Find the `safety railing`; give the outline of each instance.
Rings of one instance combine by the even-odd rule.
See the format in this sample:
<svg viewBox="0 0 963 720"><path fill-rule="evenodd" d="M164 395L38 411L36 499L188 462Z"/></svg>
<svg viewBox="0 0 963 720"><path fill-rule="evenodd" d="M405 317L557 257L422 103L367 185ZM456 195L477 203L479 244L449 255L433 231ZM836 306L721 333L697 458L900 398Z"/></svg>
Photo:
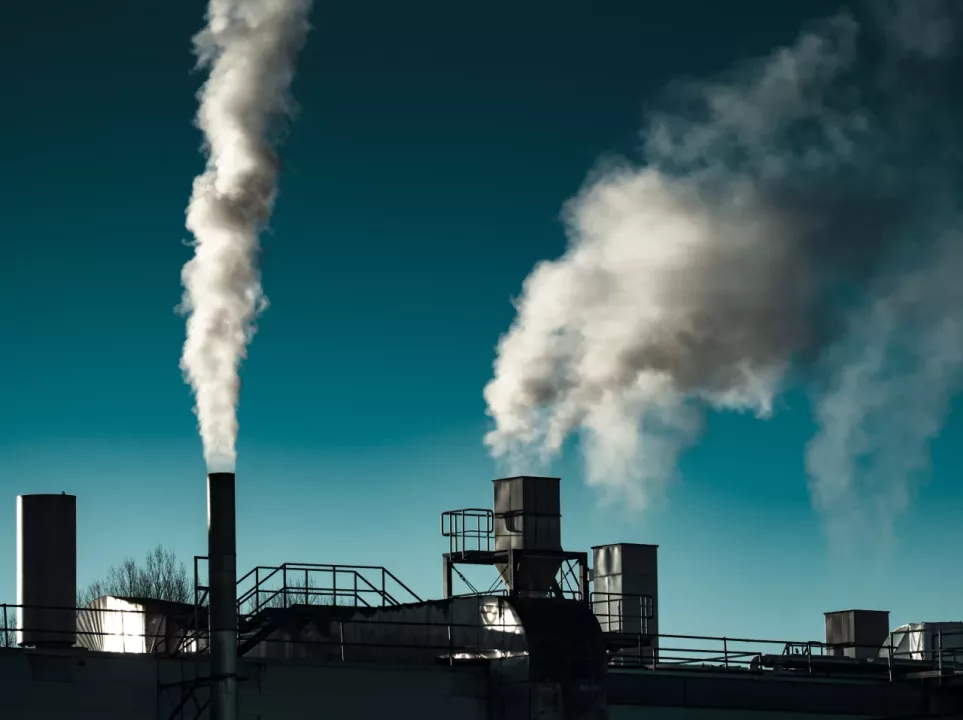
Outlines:
<svg viewBox="0 0 963 720"><path fill-rule="evenodd" d="M623 623L623 642L609 652L609 665L622 670L748 672L870 677L877 680L963 673L963 630L906 630L921 637L916 654L903 655L897 646L830 645L825 643L693 635L630 633ZM524 630L506 611L495 621L479 610L477 623L408 621L356 614L331 615L314 624L310 636L280 637L271 633L258 641L248 657L362 661L390 659L401 661L474 661L525 653ZM72 644L89 650L116 653L168 655L178 652L207 652L207 643L190 639L185 612L168 613L130 603L118 608L0 605L0 647L11 647L23 640L41 645ZM76 617L75 631L63 618ZM20 617L38 624L20 626Z"/></svg>
<svg viewBox="0 0 963 720"><path fill-rule="evenodd" d="M922 630L930 635L926 650L902 653L889 642L885 645L831 644L813 641L801 642L733 637L718 637L670 634L622 633L629 639L635 638L636 642L628 642L610 655L610 665L654 669L681 669L770 671L828 675L848 675L902 677L922 673L963 673L963 631L935 632ZM604 618L600 618L600 625L605 626Z"/></svg>
<svg viewBox="0 0 963 720"><path fill-rule="evenodd" d="M644 594L632 594L595 591L590 593L589 602L593 612L598 620L603 632L621 634L629 633L647 636L649 630L648 621L654 617L654 602L652 596Z"/></svg>
<svg viewBox="0 0 963 720"><path fill-rule="evenodd" d="M490 608L485 621L480 611L477 623L409 621L358 616L348 618L332 617L308 636L291 638L265 637L252 657L298 657L341 660L378 660L389 656L434 662L440 659L453 663L464 660L524 653L524 630L511 613L492 613ZM46 645L72 645L90 650L115 653L168 655L177 644L179 633L172 634L162 623L151 622L152 610L139 608L76 608L53 606L26 606L0 603L0 633L15 635L18 631L29 637L42 636ZM17 611L23 608L34 611L58 611L99 618L84 629L68 630L61 626L20 627L17 618Z"/></svg>
<svg viewBox="0 0 963 720"><path fill-rule="evenodd" d="M454 592L449 597L504 596L516 595L527 597L560 597L570 600L583 600L583 585L580 579L581 566L578 558L565 558L559 561L559 568L554 577L556 587L551 589L533 590L517 590L513 592L505 585L504 578L496 573L491 584L487 587L477 587L455 564L451 564L451 571L461 582L468 592Z"/></svg>
<svg viewBox="0 0 963 720"><path fill-rule="evenodd" d="M206 580L208 556L193 556L193 572L194 576L193 591L194 598L192 619L180 643L174 650L174 654L194 649L206 644L209 639L209 629L207 625L206 609L209 596L209 587Z"/></svg>
<svg viewBox="0 0 963 720"><path fill-rule="evenodd" d="M237 581L237 603L239 616L250 617L265 609L289 607L296 604L381 607L420 602L421 598L385 567L377 566L356 566L300 563L287 563L277 566L256 566Z"/></svg>
<svg viewBox="0 0 963 720"><path fill-rule="evenodd" d="M191 612L168 612L117 599L117 607L74 607L39 605L0 604L0 647L38 646L73 646L95 651L123 653L170 655L180 651L199 652L206 650L206 643L200 645L195 642L185 643L185 638L190 638Z"/></svg>
<svg viewBox="0 0 963 720"><path fill-rule="evenodd" d="M494 519L493 513L490 509L470 508L447 511L441 515L441 531L443 536L449 538L449 554L463 554L469 552L489 552L493 551Z"/></svg>

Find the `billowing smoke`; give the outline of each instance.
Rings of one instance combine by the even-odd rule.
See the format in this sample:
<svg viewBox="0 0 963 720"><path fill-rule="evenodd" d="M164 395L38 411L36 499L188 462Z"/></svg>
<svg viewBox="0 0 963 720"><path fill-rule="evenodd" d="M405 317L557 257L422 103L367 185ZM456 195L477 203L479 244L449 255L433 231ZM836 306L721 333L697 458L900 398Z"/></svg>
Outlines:
<svg viewBox="0 0 963 720"><path fill-rule="evenodd" d="M961 376L963 292L956 290L963 260L957 244L953 166L958 157L957 131L941 106L949 80L951 7L942 1L874 3L864 23L847 11L807 29L793 44L708 82L682 81L669 88L663 110L651 114L642 134L644 162L607 161L563 209L570 244L562 258L538 264L524 283L514 324L499 342L494 377L484 392L495 426L485 439L494 454L518 464L548 460L574 432L580 435L588 482L642 508L675 471L679 454L698 437L706 409L744 411L766 418L784 389L805 382L813 391L820 428L807 458L815 505L830 518L868 504L883 527L901 510Z"/></svg>
<svg viewBox="0 0 963 720"><path fill-rule="evenodd" d="M288 94L296 59L308 31L309 0L209 0L206 28L194 38L199 64L211 68L209 77L201 91L197 123L203 132L208 159L206 171L195 179L186 224L195 237L195 256L185 265L182 275L185 291L182 307L189 315L181 365L196 394L196 407L207 464L212 471L234 469L239 385L238 369L254 330L255 317L266 305L258 270L259 234L269 220L275 199L278 164L271 142L290 106Z"/></svg>

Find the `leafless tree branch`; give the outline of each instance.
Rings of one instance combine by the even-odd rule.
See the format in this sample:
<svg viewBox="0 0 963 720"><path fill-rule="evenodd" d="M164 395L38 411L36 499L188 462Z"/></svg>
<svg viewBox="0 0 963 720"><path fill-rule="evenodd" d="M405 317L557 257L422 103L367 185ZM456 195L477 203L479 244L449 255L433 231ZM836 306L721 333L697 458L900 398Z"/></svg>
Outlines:
<svg viewBox="0 0 963 720"><path fill-rule="evenodd" d="M178 561L174 553L160 544L149 551L142 565L137 563L133 558L126 558L119 565L110 567L104 578L95 580L78 593L78 607L85 607L98 598L108 595L123 597L136 597L181 602L193 602L193 587L183 563Z"/></svg>

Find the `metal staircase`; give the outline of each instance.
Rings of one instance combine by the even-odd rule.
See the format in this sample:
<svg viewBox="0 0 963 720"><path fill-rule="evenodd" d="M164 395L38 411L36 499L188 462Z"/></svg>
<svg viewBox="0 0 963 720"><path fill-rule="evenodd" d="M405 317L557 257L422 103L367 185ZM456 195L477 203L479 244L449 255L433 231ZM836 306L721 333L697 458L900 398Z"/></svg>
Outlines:
<svg viewBox="0 0 963 720"><path fill-rule="evenodd" d="M355 566L303 563L285 563L278 566L257 566L238 580L238 589L239 655L243 656L259 644L265 641L281 626L291 621L307 622L309 617L324 608L324 615L341 616L360 607L385 607L421 602L421 598L390 571L380 566Z"/></svg>
<svg viewBox="0 0 963 720"><path fill-rule="evenodd" d="M243 656L285 624L306 622L320 612L337 617L345 616L359 608L387 607L422 602L421 598L396 576L384 567L301 563L285 563L277 566L257 566L237 580L238 640L238 655ZM206 651L209 638L207 615L209 586L201 582L203 565L208 559L204 556L194 556L194 613L191 623L171 654L177 656ZM161 684L162 693L173 708L169 718L200 718L208 706L207 690L211 678L185 677L176 682Z"/></svg>

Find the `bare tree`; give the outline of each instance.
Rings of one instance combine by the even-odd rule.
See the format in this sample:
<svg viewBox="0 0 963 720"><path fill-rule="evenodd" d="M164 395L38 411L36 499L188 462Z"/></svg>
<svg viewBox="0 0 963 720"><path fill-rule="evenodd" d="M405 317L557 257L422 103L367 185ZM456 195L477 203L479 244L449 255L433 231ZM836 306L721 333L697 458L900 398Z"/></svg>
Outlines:
<svg viewBox="0 0 963 720"><path fill-rule="evenodd" d="M5 648L10 648L17 647L17 634L15 629L17 618L17 610L13 608L4 607L0 616L0 647Z"/></svg>
<svg viewBox="0 0 963 720"><path fill-rule="evenodd" d="M78 593L78 607L85 607L94 600L105 595L146 598L180 602L193 602L193 587L183 563L178 561L173 551L158 545L147 554L143 564L138 564L133 558L127 558L118 565L109 568L105 578L95 580Z"/></svg>

